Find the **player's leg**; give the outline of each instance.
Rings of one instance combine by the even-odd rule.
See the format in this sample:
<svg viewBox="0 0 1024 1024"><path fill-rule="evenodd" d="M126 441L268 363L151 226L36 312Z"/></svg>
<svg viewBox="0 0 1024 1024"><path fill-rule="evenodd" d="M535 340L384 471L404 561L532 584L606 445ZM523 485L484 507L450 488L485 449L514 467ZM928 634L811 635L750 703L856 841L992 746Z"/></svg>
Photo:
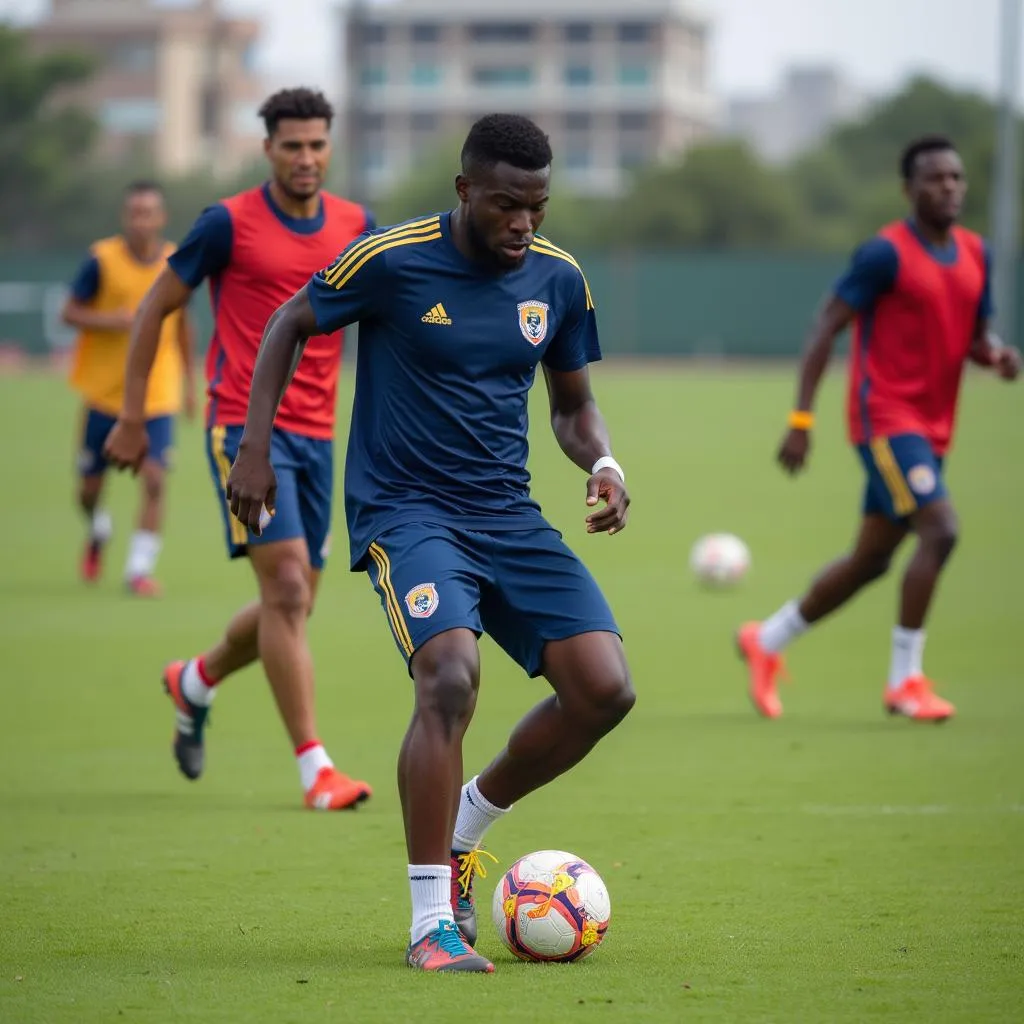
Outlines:
<svg viewBox="0 0 1024 1024"><path fill-rule="evenodd" d="M78 475L77 490L77 502L86 519L88 532L80 566L81 577L87 582L94 582L101 575L103 552L112 535L112 521L108 512L100 507L107 464L102 452L103 443L116 420L95 410L84 408L83 413L77 462Z"/></svg>
<svg viewBox="0 0 1024 1024"><path fill-rule="evenodd" d="M803 597L789 601L764 622L750 622L741 627L737 636L738 647L748 666L750 699L759 713L770 718L781 716L782 706L778 694L778 682L784 671L782 651L810 627L841 607L866 586L887 573L893 556L909 530L907 496L897 485L887 453L880 440L859 449L868 476L863 505L863 516L852 550L823 569Z"/></svg>
<svg viewBox="0 0 1024 1024"><path fill-rule="evenodd" d="M904 715L918 721L944 721L955 713L954 705L934 694L932 685L922 669L926 621L940 575L957 543L958 520L943 479L942 465L925 439L912 434L891 438L891 448L895 462L916 507L910 515L910 524L917 537L916 548L906 569L902 583L898 624L894 627L885 705L891 713Z"/></svg>
<svg viewBox="0 0 1024 1024"><path fill-rule="evenodd" d="M167 471L172 452L174 420L172 416L160 416L147 420L148 452L140 473L141 496L136 530L130 540L125 570L125 583L132 592L139 596L152 597L160 595L160 589L153 576L161 547L161 533L163 522Z"/></svg>
<svg viewBox="0 0 1024 1024"><path fill-rule="evenodd" d="M505 748L487 768L463 787L452 842L452 864L462 883L452 899L457 922L469 939L477 933L472 891L473 876L481 870L479 847L486 829L522 797L558 777L583 759L628 713L635 700L623 648L611 610L592 576L552 528L493 536L496 569L494 583L481 597L481 616L485 629L530 676L543 673L553 688L553 695L536 706L514 729Z"/></svg>
<svg viewBox="0 0 1024 1024"><path fill-rule="evenodd" d="M465 943L454 920L452 909L451 839L462 780L462 741L474 710L479 682L479 553L458 542L451 530L412 523L386 532L368 551L367 571L387 616L394 640L409 665L415 692L414 710L399 755L398 780L406 835L412 914L407 964L422 970L490 972L494 967Z"/></svg>

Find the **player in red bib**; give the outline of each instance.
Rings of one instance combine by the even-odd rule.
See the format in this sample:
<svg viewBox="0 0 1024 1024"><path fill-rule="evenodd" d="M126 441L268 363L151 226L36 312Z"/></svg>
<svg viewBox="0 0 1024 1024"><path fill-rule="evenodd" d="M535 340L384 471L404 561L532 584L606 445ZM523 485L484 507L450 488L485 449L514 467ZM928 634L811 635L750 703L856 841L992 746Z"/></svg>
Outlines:
<svg viewBox="0 0 1024 1024"><path fill-rule="evenodd" d="M277 476L276 512L258 537L230 514L224 488L245 421L251 378L264 327L276 309L360 234L374 226L366 209L321 190L329 160L332 107L320 93L294 88L271 96L259 110L268 131L264 146L273 175L265 185L236 195L205 209L146 297L136 320L129 354L124 409L106 447L109 459L122 466L139 467L147 449L142 404L163 318L186 305L194 289L208 278L215 322L206 362L208 386L207 450L231 559L247 555L255 571L260 598L234 615L220 641L199 657L171 663L162 677L177 714L173 750L180 769L190 780L200 777L205 762L204 725L218 685L231 674L260 658L293 744L308 808L330 810L353 806L370 796L370 787L337 771L318 737L315 718L313 667L305 631L329 545L333 480L333 440L341 345L337 335L312 339L280 404L269 453Z"/></svg>
<svg viewBox="0 0 1024 1024"><path fill-rule="evenodd" d="M932 135L913 142L902 154L901 171L912 214L907 220L889 225L861 246L821 312L801 364L798 400L778 457L783 467L793 474L805 466L810 446L814 398L837 334L854 323L847 401L849 436L868 472L861 527L853 551L825 568L802 599L788 603L766 621L745 624L737 638L749 668L751 700L762 715L775 718L783 712L776 688L783 667L781 651L794 639L888 571L893 554L909 532L917 533L917 547L904 576L898 624L893 630L890 669L883 705L889 712L921 721L944 721L956 712L952 704L936 695L922 668L925 621L938 577L957 540L957 518L943 478L943 463L952 439L962 374L967 359L993 370L1006 381L1016 378L1021 366L1021 354L990 336L990 256L981 237L956 225L966 188L964 169L952 141Z"/></svg>

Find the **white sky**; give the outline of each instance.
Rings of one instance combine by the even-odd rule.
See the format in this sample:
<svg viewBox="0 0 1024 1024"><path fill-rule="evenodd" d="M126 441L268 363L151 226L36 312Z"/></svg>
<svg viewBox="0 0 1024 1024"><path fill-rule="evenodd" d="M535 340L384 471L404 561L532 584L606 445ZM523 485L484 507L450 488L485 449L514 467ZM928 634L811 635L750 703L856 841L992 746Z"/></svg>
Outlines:
<svg viewBox="0 0 1024 1024"><path fill-rule="evenodd" d="M698 0L715 19L712 56L713 84L724 95L763 93L773 88L787 64L794 61L832 63L840 67L854 83L876 93L896 87L916 70L928 70L954 84L974 86L993 94L998 74L997 31L1000 0L914 0ZM337 63L332 0L221 0L227 9L263 17L266 25L261 61L274 86L293 81L330 88L336 83ZM46 0L0 0L0 16L31 19L47 8ZM600 2L621 4L621 0L594 0Z"/></svg>

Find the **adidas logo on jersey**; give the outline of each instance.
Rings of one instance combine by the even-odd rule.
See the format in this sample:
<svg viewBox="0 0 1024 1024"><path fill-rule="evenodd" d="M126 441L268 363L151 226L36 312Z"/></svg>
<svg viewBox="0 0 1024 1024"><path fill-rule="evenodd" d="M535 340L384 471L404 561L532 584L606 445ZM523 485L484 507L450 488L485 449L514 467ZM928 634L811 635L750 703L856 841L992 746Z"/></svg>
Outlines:
<svg viewBox="0 0 1024 1024"><path fill-rule="evenodd" d="M425 314L420 318L423 323L449 326L452 325L452 320L448 315L442 303L439 303L434 306Z"/></svg>

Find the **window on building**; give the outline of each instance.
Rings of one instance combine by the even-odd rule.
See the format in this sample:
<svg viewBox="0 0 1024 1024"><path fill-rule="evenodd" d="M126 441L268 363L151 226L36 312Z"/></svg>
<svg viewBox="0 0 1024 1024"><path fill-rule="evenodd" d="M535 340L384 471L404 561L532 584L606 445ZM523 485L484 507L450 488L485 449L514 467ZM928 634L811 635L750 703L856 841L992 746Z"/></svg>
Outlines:
<svg viewBox="0 0 1024 1024"><path fill-rule="evenodd" d="M588 42L593 38L592 25L588 23L570 23L564 26L564 37L566 42L573 43L584 43Z"/></svg>
<svg viewBox="0 0 1024 1024"><path fill-rule="evenodd" d="M373 113L363 112L359 118L359 126L361 131L366 133L383 132L385 125L385 118L383 114L379 113Z"/></svg>
<svg viewBox="0 0 1024 1024"><path fill-rule="evenodd" d="M589 146L579 144L577 145L569 145L566 149L565 162L565 166L568 171L584 171L590 168L592 161L591 152Z"/></svg>
<svg viewBox="0 0 1024 1024"><path fill-rule="evenodd" d="M436 114L429 112L415 112L410 117L410 127L413 132L426 134L436 132L439 124L439 120Z"/></svg>
<svg viewBox="0 0 1024 1024"><path fill-rule="evenodd" d="M413 42L419 44L432 44L439 41L441 33L439 24L431 23L417 23L412 26L411 31L411 37Z"/></svg>
<svg viewBox="0 0 1024 1024"><path fill-rule="evenodd" d="M368 23L363 25L361 34L363 43L370 44L381 44L387 41L387 26L380 23Z"/></svg>
<svg viewBox="0 0 1024 1024"><path fill-rule="evenodd" d="M100 121L108 131L117 134L149 134L154 133L161 119L161 104L154 98L129 98L125 99L110 99L103 102L100 111Z"/></svg>
<svg viewBox="0 0 1024 1024"><path fill-rule="evenodd" d="M127 72L142 73L151 71L155 68L156 60L156 48L153 42L141 40L120 42L116 45L111 56L111 62L118 70Z"/></svg>
<svg viewBox="0 0 1024 1024"><path fill-rule="evenodd" d="M650 23L636 22L625 22L618 25L618 37L621 42L626 43L645 43L651 40L653 36L653 27Z"/></svg>
<svg viewBox="0 0 1024 1024"><path fill-rule="evenodd" d="M494 23L481 23L470 26L469 33L472 41L481 43L488 42L514 43L519 42L531 42L534 37L534 26L527 22L520 23L514 22L504 23L496 22Z"/></svg>
<svg viewBox="0 0 1024 1024"><path fill-rule="evenodd" d="M566 84L571 87L585 87L591 85L594 78L592 66L584 64L570 64L565 69L564 79Z"/></svg>
<svg viewBox="0 0 1024 1024"><path fill-rule="evenodd" d="M372 173L378 173L384 170L386 166L386 152L383 143L368 143L364 148L362 154L362 164L364 171Z"/></svg>
<svg viewBox="0 0 1024 1024"><path fill-rule="evenodd" d="M411 69L410 80L412 84L418 87L428 88L440 84L442 77L441 66L431 63L415 63Z"/></svg>
<svg viewBox="0 0 1024 1024"><path fill-rule="evenodd" d="M203 137L212 138L216 136L220 127L219 108L219 94L216 86L208 85L202 89L200 101L200 132Z"/></svg>
<svg viewBox="0 0 1024 1024"><path fill-rule="evenodd" d="M635 87L644 87L650 85L652 78L651 70L648 64L637 62L625 62L619 66L619 83L624 86Z"/></svg>
<svg viewBox="0 0 1024 1024"><path fill-rule="evenodd" d="M474 84L485 87L520 87L529 85L532 80L532 68L526 65L485 66L474 67L472 74L472 80Z"/></svg>
<svg viewBox="0 0 1024 1024"><path fill-rule="evenodd" d="M245 46L241 56L241 65L244 71L250 74L254 74L257 69L257 48L254 43L250 43Z"/></svg>
<svg viewBox="0 0 1024 1024"><path fill-rule="evenodd" d="M650 126L650 116L647 112L637 111L621 112L618 116L618 122L620 130L625 131L646 131Z"/></svg>
<svg viewBox="0 0 1024 1024"><path fill-rule="evenodd" d="M377 64L369 64L362 66L360 74L360 82L365 87L378 87L386 84L386 71L383 65Z"/></svg>
<svg viewBox="0 0 1024 1024"><path fill-rule="evenodd" d="M570 132L577 131L588 131L591 126L591 115L586 112L571 112L565 115L565 129Z"/></svg>
<svg viewBox="0 0 1024 1024"><path fill-rule="evenodd" d="M653 158L645 145L625 141L619 145L619 164L622 169L631 170L647 166Z"/></svg>

